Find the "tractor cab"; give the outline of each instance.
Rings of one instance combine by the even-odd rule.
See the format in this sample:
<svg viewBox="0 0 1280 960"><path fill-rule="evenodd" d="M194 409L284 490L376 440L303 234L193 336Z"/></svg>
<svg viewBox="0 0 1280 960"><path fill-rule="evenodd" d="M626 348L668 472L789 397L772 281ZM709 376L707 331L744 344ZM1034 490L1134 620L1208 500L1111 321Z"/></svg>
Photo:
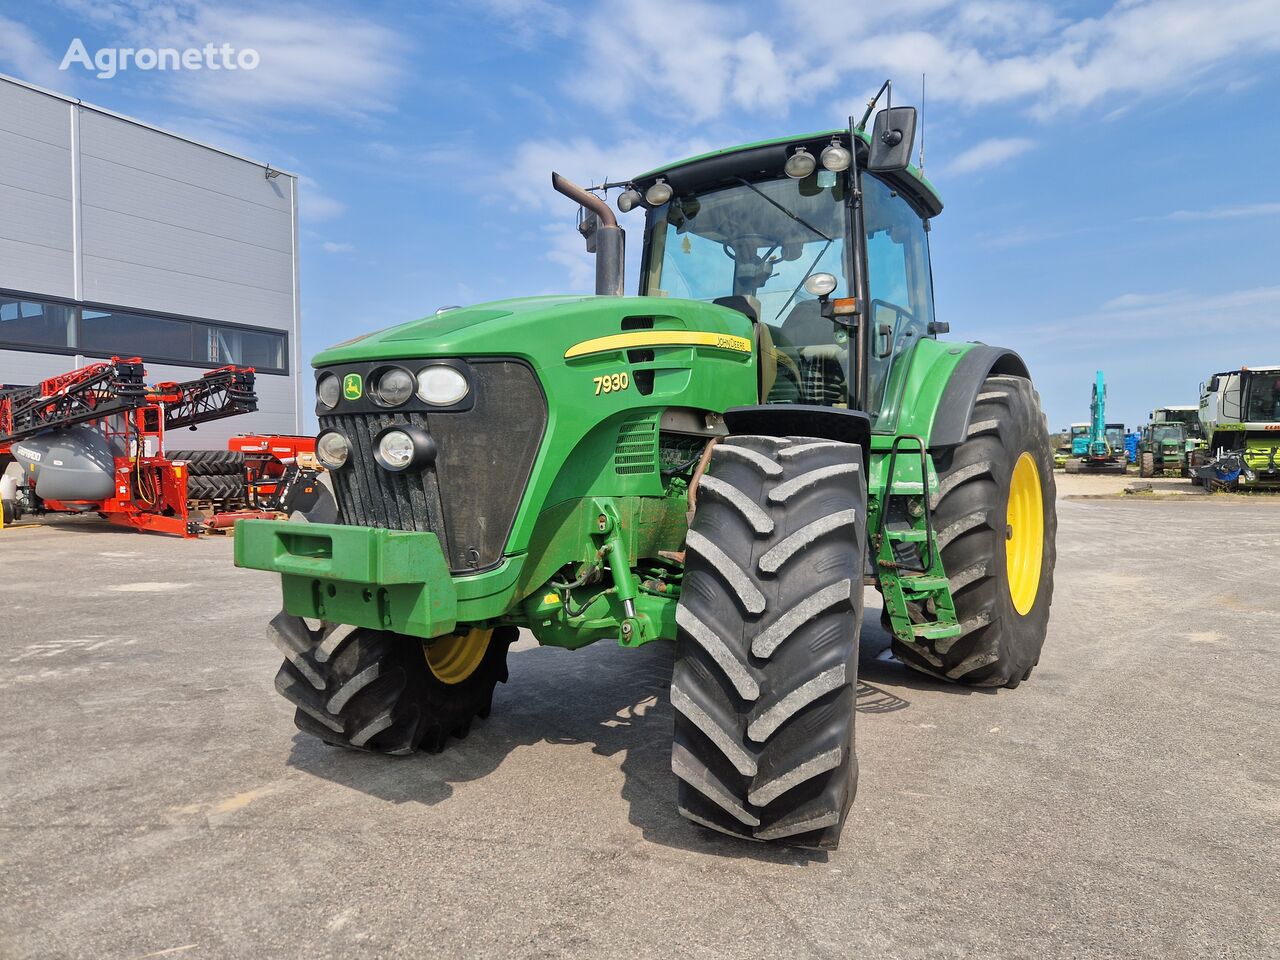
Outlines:
<svg viewBox="0 0 1280 960"><path fill-rule="evenodd" d="M1186 424L1176 421L1150 423L1144 429L1143 443L1144 448L1171 454L1181 452L1184 448L1187 437Z"/></svg>
<svg viewBox="0 0 1280 960"><path fill-rule="evenodd" d="M941 201L901 151L886 151L882 129L905 121L885 116L899 111L887 110L878 115L877 135L832 131L763 142L698 157L646 173L630 182L619 204L623 210L646 207L640 295L701 300L736 309L752 320L761 364L760 403L797 403L865 410L880 433L893 430L911 354L918 343L946 328L935 322L927 222L941 211Z"/></svg>

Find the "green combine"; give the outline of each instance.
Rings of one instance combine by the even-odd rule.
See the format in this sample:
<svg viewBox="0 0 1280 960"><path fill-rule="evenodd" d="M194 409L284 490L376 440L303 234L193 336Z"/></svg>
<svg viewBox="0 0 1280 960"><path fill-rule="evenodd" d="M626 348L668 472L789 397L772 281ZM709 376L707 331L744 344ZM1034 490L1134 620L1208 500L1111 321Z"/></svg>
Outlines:
<svg viewBox="0 0 1280 960"><path fill-rule="evenodd" d="M672 761L680 813L695 824L743 838L820 848L835 847L856 789L855 688L865 584L879 590L898 659L946 682L1016 688L1040 659L1052 597L1056 526L1052 448L1026 364L1010 349L937 340L927 228L943 207L933 188L909 163L915 110L897 106L849 128L738 146L653 170L619 185L618 209L644 213L641 295L622 297L623 232L605 201L553 174L555 188L581 205L579 227L596 255L596 295L524 298L458 308L346 342L316 357L320 458L332 473L342 523L241 522L235 562L281 575L284 605L269 631L286 658L276 680L302 731L342 747L391 754L440 749L488 712L519 628L546 645L575 649L606 638L628 648L674 641Z"/></svg>

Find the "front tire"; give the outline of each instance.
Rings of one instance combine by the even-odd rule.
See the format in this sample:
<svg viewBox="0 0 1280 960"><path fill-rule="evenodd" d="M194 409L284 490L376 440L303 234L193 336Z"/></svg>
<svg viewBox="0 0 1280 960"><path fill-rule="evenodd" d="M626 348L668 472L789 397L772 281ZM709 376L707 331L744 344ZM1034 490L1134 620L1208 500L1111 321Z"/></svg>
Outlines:
<svg viewBox="0 0 1280 960"><path fill-rule="evenodd" d="M421 748L437 753L451 736L465 737L474 718L488 716L496 683L507 681L506 654L518 631L513 626L453 635L425 643L418 638L389 632L325 623L315 631L301 618L283 612L271 621L268 634L286 658L275 679L276 690L296 707L295 722L298 729L337 746L403 756Z"/></svg>
<svg viewBox="0 0 1280 960"><path fill-rule="evenodd" d="M688 534L685 573L677 614L678 633L671 696L676 721L671 765L677 777L680 814L698 824L733 836L803 847L835 849L856 789L857 769L854 747L854 708L865 552L866 492L861 446L816 439L733 436L717 444L697 491L697 508Z"/></svg>
<svg viewBox="0 0 1280 960"><path fill-rule="evenodd" d="M1147 452L1141 454L1139 473L1140 477L1145 478L1152 478L1155 474L1155 465L1154 454Z"/></svg>
<svg viewBox="0 0 1280 960"><path fill-rule="evenodd" d="M905 643L895 637L892 650L900 660L919 671L951 681L973 685L1015 687L1028 677L1039 659L1048 624L1056 556L1056 495L1051 444L1038 396L1027 379L1001 376L987 378L975 403L966 441L934 457L940 485L932 518L961 629L960 637Z"/></svg>

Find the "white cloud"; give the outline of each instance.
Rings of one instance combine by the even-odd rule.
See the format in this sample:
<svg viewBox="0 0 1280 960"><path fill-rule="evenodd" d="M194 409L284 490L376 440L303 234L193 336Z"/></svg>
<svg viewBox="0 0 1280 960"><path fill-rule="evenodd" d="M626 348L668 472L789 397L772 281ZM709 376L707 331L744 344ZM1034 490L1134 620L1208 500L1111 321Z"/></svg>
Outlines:
<svg viewBox="0 0 1280 960"><path fill-rule="evenodd" d="M353 244L346 242L338 242L326 241L321 244L323 252L330 254L337 254L353 252L355 248Z"/></svg>
<svg viewBox="0 0 1280 960"><path fill-rule="evenodd" d="M227 115L246 110L256 115L297 110L354 118L391 110L392 96L404 80L409 43L403 33L355 12L329 12L297 3L263 6L240 4L225 6L202 0L181 0L175 3L154 3L149 0L117 0L105 4L94 0L63 0L63 5L117 33L121 46L187 49L227 43L238 50L252 48L260 54L260 64L253 70L207 70L176 72L165 76L169 97Z"/></svg>
<svg viewBox="0 0 1280 960"><path fill-rule="evenodd" d="M300 219L309 222L320 222L330 220L342 215L347 207L340 201L326 194L315 180L305 175L299 175L298 210Z"/></svg>
<svg viewBox="0 0 1280 960"><path fill-rule="evenodd" d="M956 175L971 173L996 167L1025 153L1035 147L1035 141L1025 138L993 138L984 140L965 150L947 164L946 168L949 173Z"/></svg>
<svg viewBox="0 0 1280 960"><path fill-rule="evenodd" d="M1262 202L1260 203L1226 206L1202 210L1178 210L1160 216L1134 218L1140 221L1210 221L1275 216L1280 216L1280 202Z"/></svg>
<svg viewBox="0 0 1280 960"><path fill-rule="evenodd" d="M25 80L49 88L62 88L66 86L66 76L58 70L58 60L49 55L32 32L22 24L0 14L0 63L8 72Z"/></svg>
<svg viewBox="0 0 1280 960"><path fill-rule="evenodd" d="M702 153L711 148L706 142L699 139L686 140L666 137L630 138L602 144L587 137L577 137L566 140L547 139L528 141L519 145L511 164L511 177L503 181L503 185L512 189L522 208L571 213L573 202L552 191L549 175L554 171L585 187L596 183L626 179L673 160Z"/></svg>
<svg viewBox="0 0 1280 960"><path fill-rule="evenodd" d="M783 114L795 103L870 84L871 78L891 74L904 80L928 73L931 100L973 107L997 103L1020 104L1041 120L1106 101L1109 109L1124 106L1110 101L1182 94L1218 75L1226 85L1246 82L1248 69L1280 50L1280 5L1273 0L1118 0L1102 14L1073 21L1056 14L1050 5L1024 0L919 0L834 12L830 0L785 0L780 15L768 15L769 31L758 29L762 19L736 4L696 0L608 0L584 15L573 37L582 52L565 86L573 95L603 112L647 110L682 128L715 118L731 104L758 113ZM541 4L532 0L501 0L506 21L522 34L540 30L553 35L560 26L541 27Z"/></svg>

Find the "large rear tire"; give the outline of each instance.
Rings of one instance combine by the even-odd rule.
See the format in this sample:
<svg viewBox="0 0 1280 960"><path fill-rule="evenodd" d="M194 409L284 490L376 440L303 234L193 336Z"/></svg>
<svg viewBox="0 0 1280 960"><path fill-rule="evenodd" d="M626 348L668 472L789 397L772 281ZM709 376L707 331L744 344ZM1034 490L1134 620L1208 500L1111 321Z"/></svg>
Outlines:
<svg viewBox="0 0 1280 960"><path fill-rule="evenodd" d="M1028 677L1039 659L1047 630L1056 557L1056 497L1051 443L1037 393L1026 378L1000 376L987 378L976 401L966 441L935 457L939 486L933 519L961 630L960 637L905 643L895 637L892 650L900 660L919 671L945 679L973 685L1015 687Z"/></svg>
<svg viewBox="0 0 1280 960"><path fill-rule="evenodd" d="M174 450L165 452L166 458L172 461L184 461L191 477L243 475L245 470L245 457L242 452L227 450Z"/></svg>
<svg viewBox="0 0 1280 960"><path fill-rule="evenodd" d="M465 737L474 718L489 716L495 684L507 681L506 655L518 632L514 627L461 633L427 642L390 632L325 623L313 631L303 619L282 612L270 622L269 635L286 658L275 679L276 690L296 706L295 723L299 730L345 748L399 755L408 754L420 748L435 752L442 750L449 736Z"/></svg>
<svg viewBox="0 0 1280 960"><path fill-rule="evenodd" d="M699 825L739 837L817 848L835 848L856 789L857 768L854 750L855 691L865 555L866 486L860 445L813 439L735 436L718 443L698 488L697 507L688 535L685 574L677 614L678 634L671 696L675 719L672 767L677 777L680 814Z"/></svg>

